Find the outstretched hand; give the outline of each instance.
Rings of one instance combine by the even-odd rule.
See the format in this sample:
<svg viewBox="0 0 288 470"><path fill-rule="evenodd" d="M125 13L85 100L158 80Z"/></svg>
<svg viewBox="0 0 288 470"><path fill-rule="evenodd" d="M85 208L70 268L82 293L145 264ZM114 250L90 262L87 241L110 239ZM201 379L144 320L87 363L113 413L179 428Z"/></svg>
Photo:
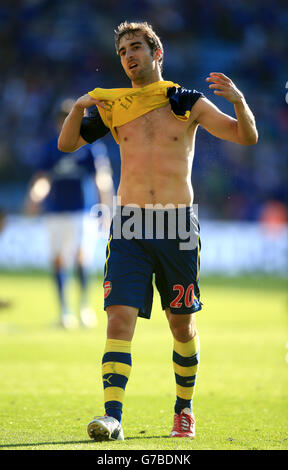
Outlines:
<svg viewBox="0 0 288 470"><path fill-rule="evenodd" d="M230 78L222 73L218 73L214 72L209 74L210 76L206 78L207 82L214 82L209 85L209 88L214 89L214 94L219 95L217 96L222 96L232 103L234 104L242 101L244 97L242 93L237 88Z"/></svg>

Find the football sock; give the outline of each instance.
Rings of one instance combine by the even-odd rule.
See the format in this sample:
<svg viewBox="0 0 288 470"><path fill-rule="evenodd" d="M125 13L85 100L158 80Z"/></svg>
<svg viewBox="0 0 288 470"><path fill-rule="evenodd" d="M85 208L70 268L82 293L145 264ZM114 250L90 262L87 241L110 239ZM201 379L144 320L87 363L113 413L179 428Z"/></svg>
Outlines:
<svg viewBox="0 0 288 470"><path fill-rule="evenodd" d="M80 264L78 264L77 267L77 277L79 281L81 289L81 304L83 307L86 303L87 299L87 291L88 281L86 269Z"/></svg>
<svg viewBox="0 0 288 470"><path fill-rule="evenodd" d="M194 337L189 341L185 343L180 342L174 339L173 362L176 384L176 401L174 409L178 415L184 408L190 408L192 413L192 400L194 392L197 373L198 372L200 353L200 346L198 334L197 332Z"/></svg>
<svg viewBox="0 0 288 470"><path fill-rule="evenodd" d="M58 268L54 270L54 276L56 283L57 290L60 303L61 311L62 313L67 311L67 307L65 295L66 275L66 274L63 270Z"/></svg>
<svg viewBox="0 0 288 470"><path fill-rule="evenodd" d="M118 340L114 339L107 339L104 353L102 361L102 376L104 391L105 410L107 415L116 418L120 423L121 421L122 409L126 385L130 375L132 363L131 356L131 341Z"/></svg>

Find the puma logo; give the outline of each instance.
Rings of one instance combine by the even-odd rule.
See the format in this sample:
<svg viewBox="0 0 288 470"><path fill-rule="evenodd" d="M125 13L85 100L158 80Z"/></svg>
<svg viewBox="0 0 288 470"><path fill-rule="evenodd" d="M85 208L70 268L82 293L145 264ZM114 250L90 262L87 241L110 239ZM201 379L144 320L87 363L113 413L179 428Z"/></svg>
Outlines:
<svg viewBox="0 0 288 470"><path fill-rule="evenodd" d="M108 376L110 377L104 378L103 377L103 382L106 382L110 385L112 385L110 381L110 380L112 377L112 375Z"/></svg>

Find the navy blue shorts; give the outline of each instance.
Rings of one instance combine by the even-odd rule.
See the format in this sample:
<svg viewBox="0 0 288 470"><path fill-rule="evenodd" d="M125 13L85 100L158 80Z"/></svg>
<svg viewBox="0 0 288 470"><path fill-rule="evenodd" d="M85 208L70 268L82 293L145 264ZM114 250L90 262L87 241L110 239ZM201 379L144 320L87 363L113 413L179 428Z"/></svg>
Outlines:
<svg viewBox="0 0 288 470"><path fill-rule="evenodd" d="M125 208L118 207L112 221L106 252L106 261L104 271L104 308L114 305L132 306L139 309L138 316L150 319L153 299L153 278L155 274L155 283L160 295L163 310L169 308L173 314L190 314L202 309L198 282L200 262L199 255L201 245L199 236L200 228L192 207L186 207L178 209L146 209L125 206Z"/></svg>

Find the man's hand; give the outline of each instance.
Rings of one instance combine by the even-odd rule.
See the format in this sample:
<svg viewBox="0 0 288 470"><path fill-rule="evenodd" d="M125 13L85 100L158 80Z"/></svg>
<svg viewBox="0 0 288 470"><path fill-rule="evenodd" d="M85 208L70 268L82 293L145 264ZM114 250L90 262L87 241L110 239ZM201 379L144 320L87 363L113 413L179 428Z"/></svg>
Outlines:
<svg viewBox="0 0 288 470"><path fill-rule="evenodd" d="M83 110L92 106L95 105L102 107L104 109L106 109L105 104L105 103L99 100L93 99L88 93L84 95L80 97L79 97L75 103L74 107L77 109L79 109Z"/></svg>
<svg viewBox="0 0 288 470"><path fill-rule="evenodd" d="M85 109L90 107L96 105L104 109L106 109L105 103L99 100L94 99L87 93L77 99L72 108L69 114L66 118L63 124L58 140L58 148L60 151L69 153L73 152L87 143L80 135L80 128L83 117L85 113Z"/></svg>
<svg viewBox="0 0 288 470"><path fill-rule="evenodd" d="M243 145L253 145L257 143L258 139L258 134L255 121L253 114L245 100L244 95L240 92L232 81L228 77L221 73L211 73L205 81L212 82L208 87L215 89L214 93L225 98L233 104L236 117L236 119L224 113L210 101L206 98L202 98L197 101L193 107L193 112L195 116L195 121L199 123L203 128L216 137L225 140L237 143Z"/></svg>
<svg viewBox="0 0 288 470"><path fill-rule="evenodd" d="M232 103L234 104L239 103L244 101L244 97L242 93L238 90L234 83L226 76L222 73L209 73L210 76L205 79L209 82L215 82L210 84L208 88L215 89L214 94L219 95L217 96L222 96Z"/></svg>

